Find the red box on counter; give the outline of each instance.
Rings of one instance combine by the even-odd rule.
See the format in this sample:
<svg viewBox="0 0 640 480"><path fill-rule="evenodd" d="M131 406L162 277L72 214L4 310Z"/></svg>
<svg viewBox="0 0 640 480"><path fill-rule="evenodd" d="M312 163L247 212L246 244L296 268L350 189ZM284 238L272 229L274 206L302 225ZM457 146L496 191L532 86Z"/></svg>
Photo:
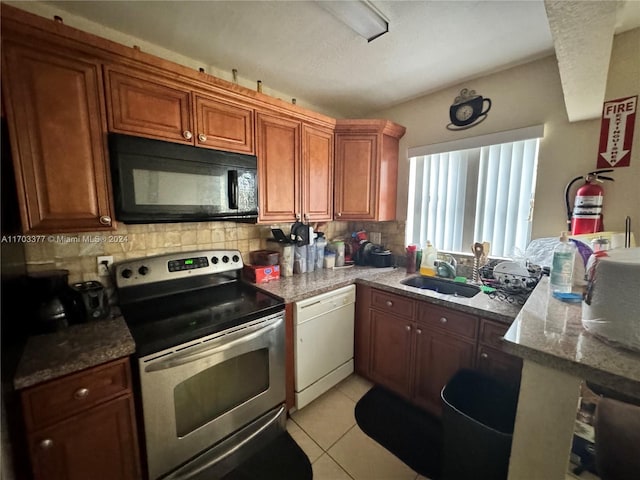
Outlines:
<svg viewBox="0 0 640 480"><path fill-rule="evenodd" d="M272 265L266 266L245 264L243 268L243 277L254 283L263 283L280 278L280 269L279 265Z"/></svg>

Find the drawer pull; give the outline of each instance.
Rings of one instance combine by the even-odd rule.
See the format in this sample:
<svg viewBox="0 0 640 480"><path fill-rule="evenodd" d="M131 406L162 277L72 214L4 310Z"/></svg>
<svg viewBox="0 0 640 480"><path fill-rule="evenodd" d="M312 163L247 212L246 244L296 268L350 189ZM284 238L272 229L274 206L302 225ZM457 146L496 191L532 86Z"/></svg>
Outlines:
<svg viewBox="0 0 640 480"><path fill-rule="evenodd" d="M48 438L43 440L39 443L39 447L43 450L47 450L50 449L53 445L53 441L50 439Z"/></svg>
<svg viewBox="0 0 640 480"><path fill-rule="evenodd" d="M391 307L393 306L393 302L389 300L386 301L386 306Z"/></svg>
<svg viewBox="0 0 640 480"><path fill-rule="evenodd" d="M446 317L442 317L439 319L440 323L444 324L448 322L448 319Z"/></svg>
<svg viewBox="0 0 640 480"><path fill-rule="evenodd" d="M80 400L81 400L87 397L89 393L89 390L86 388L79 388L74 394L74 398Z"/></svg>
<svg viewBox="0 0 640 480"><path fill-rule="evenodd" d="M488 354L483 352L483 354L482 352L480 356L482 359L486 359L490 356Z"/></svg>

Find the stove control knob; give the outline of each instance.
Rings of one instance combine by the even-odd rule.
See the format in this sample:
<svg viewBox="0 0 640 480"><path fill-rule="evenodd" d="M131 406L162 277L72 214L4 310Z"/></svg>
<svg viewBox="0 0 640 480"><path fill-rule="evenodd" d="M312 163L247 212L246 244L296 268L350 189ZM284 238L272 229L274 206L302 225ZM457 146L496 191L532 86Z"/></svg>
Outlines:
<svg viewBox="0 0 640 480"><path fill-rule="evenodd" d="M218 257L212 257L211 260L212 264L217 265L219 261Z"/></svg>
<svg viewBox="0 0 640 480"><path fill-rule="evenodd" d="M225 255L225 256L222 257L223 264L224 263L228 263L229 261L229 257Z"/></svg>
<svg viewBox="0 0 640 480"><path fill-rule="evenodd" d="M235 255L232 257L232 261L235 263L239 262L240 260L239 256L237 255Z"/></svg>
<svg viewBox="0 0 640 480"><path fill-rule="evenodd" d="M146 275L148 273L149 269L149 268L143 265L144 266L139 267L138 272L141 275Z"/></svg>
<svg viewBox="0 0 640 480"><path fill-rule="evenodd" d="M127 279L131 277L133 273L131 269L125 268L127 269L121 270L123 271L121 273L122 277L127 278Z"/></svg>

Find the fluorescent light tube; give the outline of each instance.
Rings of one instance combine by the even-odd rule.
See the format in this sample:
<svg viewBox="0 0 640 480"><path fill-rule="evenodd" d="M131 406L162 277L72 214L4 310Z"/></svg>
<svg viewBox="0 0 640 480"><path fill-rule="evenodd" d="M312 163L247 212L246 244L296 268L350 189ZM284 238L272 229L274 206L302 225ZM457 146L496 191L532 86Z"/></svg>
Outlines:
<svg viewBox="0 0 640 480"><path fill-rule="evenodd" d="M369 42L388 32L388 21L376 7L371 2L364 0L328 1L318 0L317 4L348 26L357 33L363 37Z"/></svg>

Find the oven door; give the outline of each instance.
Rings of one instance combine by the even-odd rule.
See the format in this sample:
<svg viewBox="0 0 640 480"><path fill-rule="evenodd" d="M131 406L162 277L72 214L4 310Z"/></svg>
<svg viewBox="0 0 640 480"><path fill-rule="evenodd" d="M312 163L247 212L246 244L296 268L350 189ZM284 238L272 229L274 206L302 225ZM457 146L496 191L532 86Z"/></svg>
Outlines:
<svg viewBox="0 0 640 480"><path fill-rule="evenodd" d="M285 400L285 352L284 313L281 312L207 337L140 358L139 364L149 477L155 479L169 472L257 418Z"/></svg>

